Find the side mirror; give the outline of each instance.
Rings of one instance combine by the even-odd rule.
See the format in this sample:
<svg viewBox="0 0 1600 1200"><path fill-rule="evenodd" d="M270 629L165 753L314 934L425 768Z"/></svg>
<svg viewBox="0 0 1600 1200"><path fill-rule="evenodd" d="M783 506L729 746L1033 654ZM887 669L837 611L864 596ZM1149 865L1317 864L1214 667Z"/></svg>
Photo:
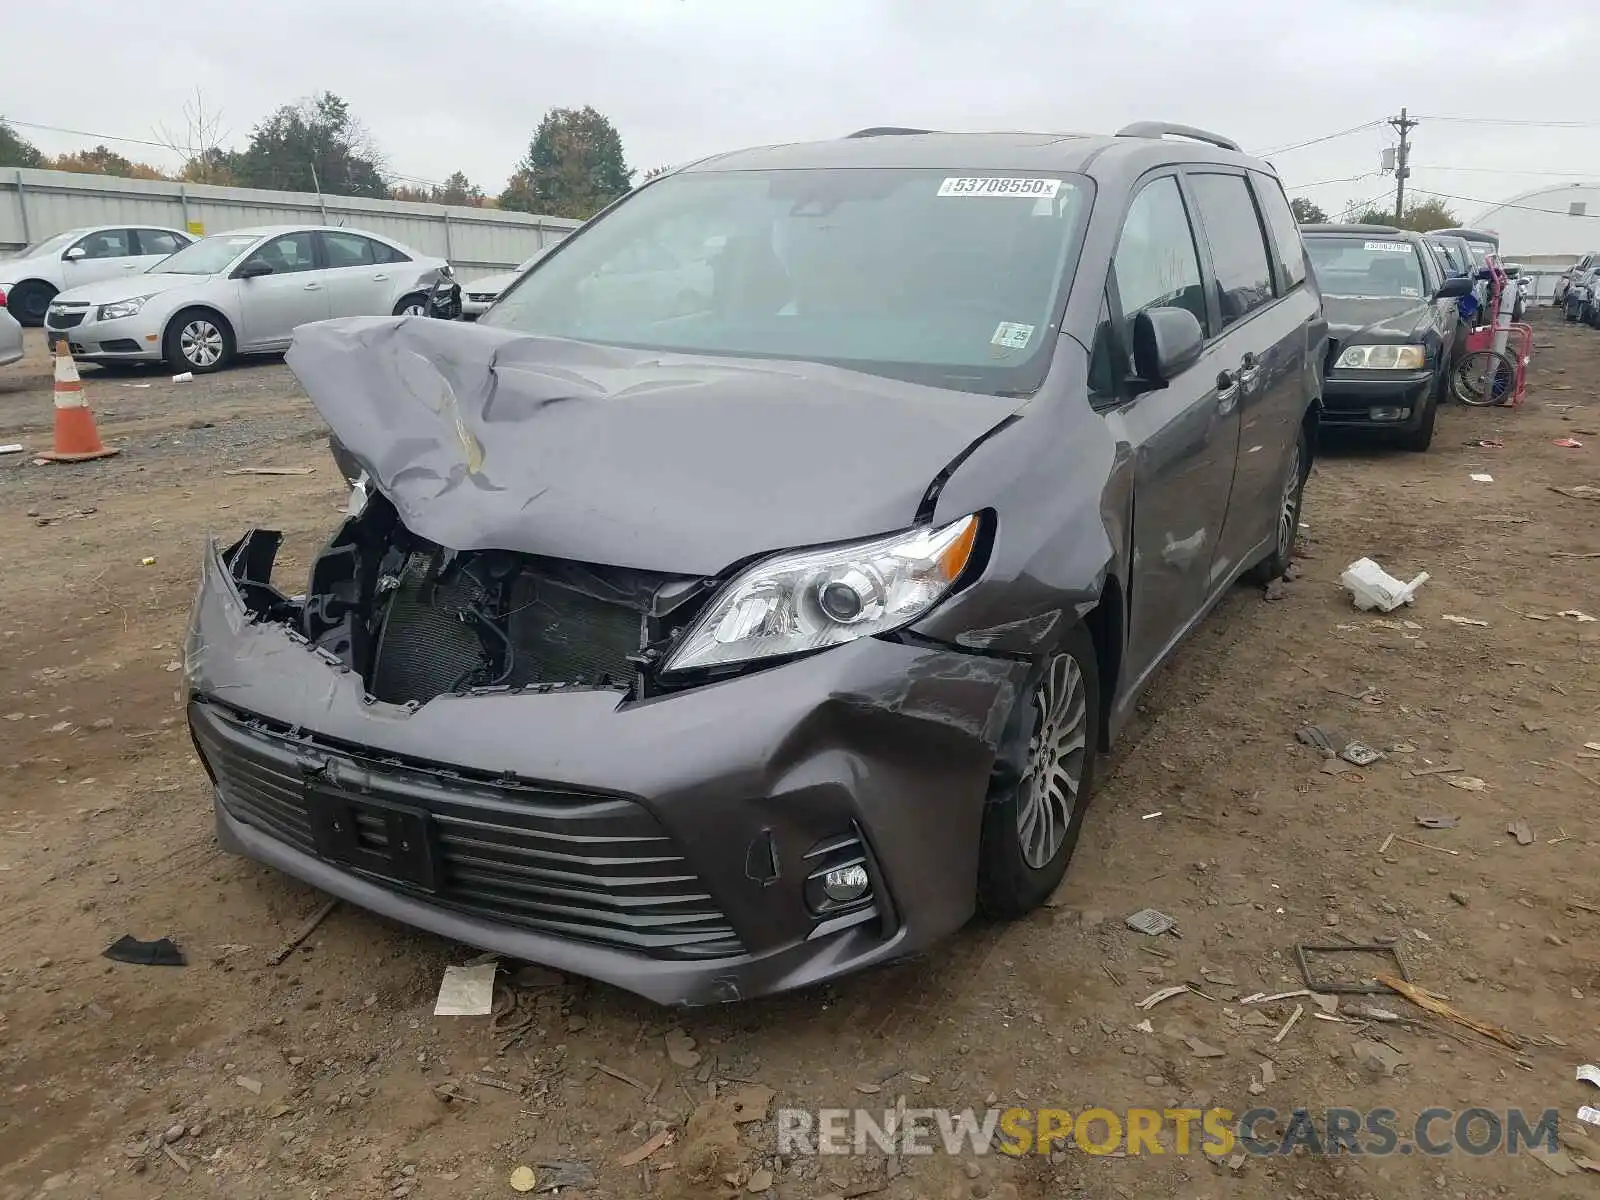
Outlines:
<svg viewBox="0 0 1600 1200"><path fill-rule="evenodd" d="M1474 282L1471 278L1464 276L1457 276L1446 280L1434 295L1435 300L1457 299L1472 293Z"/></svg>
<svg viewBox="0 0 1600 1200"><path fill-rule="evenodd" d="M1196 317L1187 309L1175 307L1156 307L1141 312L1135 317L1132 328L1133 356L1137 378L1155 387L1164 386L1198 361L1204 349L1204 333Z"/></svg>
<svg viewBox="0 0 1600 1200"><path fill-rule="evenodd" d="M87 252L85 248L79 244L68 249L62 256L64 261L75 261L86 257Z"/></svg>
<svg viewBox="0 0 1600 1200"><path fill-rule="evenodd" d="M246 280L273 274L275 269L268 263L259 259L248 261L236 271L236 277Z"/></svg>

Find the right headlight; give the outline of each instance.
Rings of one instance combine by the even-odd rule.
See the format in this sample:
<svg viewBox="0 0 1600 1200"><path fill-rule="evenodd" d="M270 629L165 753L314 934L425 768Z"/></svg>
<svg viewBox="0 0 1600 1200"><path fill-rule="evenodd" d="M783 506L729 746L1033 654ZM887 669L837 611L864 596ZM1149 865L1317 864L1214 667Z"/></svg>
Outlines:
<svg viewBox="0 0 1600 1200"><path fill-rule="evenodd" d="M950 593L970 561L977 541L979 518L974 514L936 529L921 528L867 541L824 549L782 553L755 563L725 585L686 634L663 668L667 673L811 652L898 629L920 618Z"/></svg>

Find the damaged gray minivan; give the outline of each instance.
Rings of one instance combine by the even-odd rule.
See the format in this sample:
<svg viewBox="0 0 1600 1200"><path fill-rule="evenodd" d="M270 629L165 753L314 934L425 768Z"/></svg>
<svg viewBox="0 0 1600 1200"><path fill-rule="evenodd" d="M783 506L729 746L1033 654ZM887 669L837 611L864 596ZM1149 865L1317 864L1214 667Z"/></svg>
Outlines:
<svg viewBox="0 0 1600 1200"><path fill-rule="evenodd" d="M1082 827L1097 762L1155 669L1238 577L1279 575L1291 555L1315 439L1326 328L1297 229L1274 173L1223 137L1146 123L1109 137L885 131L718 156L644 184L556 247L473 325L416 318L337 320L299 329L289 362L354 467L348 514L294 592L273 577L278 534L259 529L207 554L186 654L188 722L214 790L221 844L357 904L474 946L602 979L665 1003L708 1003L782 991L925 949L981 912L1015 918L1041 903L1060 882Z"/></svg>

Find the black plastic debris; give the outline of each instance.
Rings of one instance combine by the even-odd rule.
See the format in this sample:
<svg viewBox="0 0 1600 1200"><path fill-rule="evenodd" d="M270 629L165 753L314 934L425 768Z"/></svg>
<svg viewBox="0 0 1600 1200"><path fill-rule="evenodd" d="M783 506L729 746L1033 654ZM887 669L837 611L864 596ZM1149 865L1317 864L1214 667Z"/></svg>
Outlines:
<svg viewBox="0 0 1600 1200"><path fill-rule="evenodd" d="M183 953L171 939L164 937L154 941L143 941L125 934L104 951L102 956L115 961L138 965L163 966L185 966L187 961Z"/></svg>

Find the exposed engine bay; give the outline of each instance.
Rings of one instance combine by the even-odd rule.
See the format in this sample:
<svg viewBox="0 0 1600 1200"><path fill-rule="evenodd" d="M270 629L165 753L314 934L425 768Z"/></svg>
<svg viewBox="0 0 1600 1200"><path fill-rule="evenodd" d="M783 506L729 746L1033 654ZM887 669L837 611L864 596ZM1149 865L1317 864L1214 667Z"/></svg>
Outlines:
<svg viewBox="0 0 1600 1200"><path fill-rule="evenodd" d="M357 482L348 518L315 560L305 596L289 598L270 583L280 534L255 529L223 556L253 616L289 626L327 656L361 675L373 700L417 706L441 694L487 689L562 688L609 689L644 696L648 667L658 659L674 633L696 611L715 581L566 561L501 550L453 551L412 534L399 520L391 502Z"/></svg>

